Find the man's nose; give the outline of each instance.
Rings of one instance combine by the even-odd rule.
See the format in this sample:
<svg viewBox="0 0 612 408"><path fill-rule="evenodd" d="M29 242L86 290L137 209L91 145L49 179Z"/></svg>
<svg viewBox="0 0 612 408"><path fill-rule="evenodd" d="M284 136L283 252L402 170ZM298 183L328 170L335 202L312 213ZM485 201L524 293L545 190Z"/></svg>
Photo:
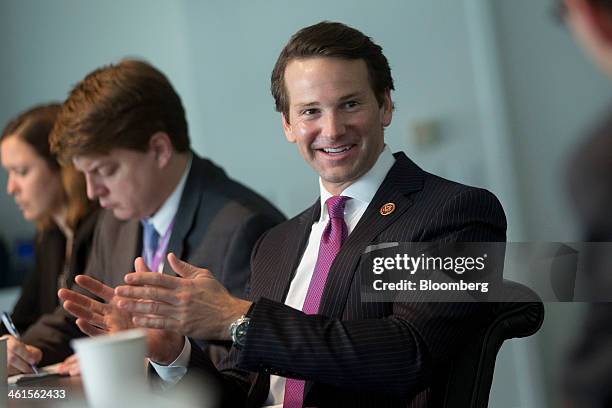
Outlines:
<svg viewBox="0 0 612 408"><path fill-rule="evenodd" d="M345 132L345 126L344 119L341 113L335 112L330 112L325 116L323 126L323 135L330 138L334 138L343 135Z"/></svg>

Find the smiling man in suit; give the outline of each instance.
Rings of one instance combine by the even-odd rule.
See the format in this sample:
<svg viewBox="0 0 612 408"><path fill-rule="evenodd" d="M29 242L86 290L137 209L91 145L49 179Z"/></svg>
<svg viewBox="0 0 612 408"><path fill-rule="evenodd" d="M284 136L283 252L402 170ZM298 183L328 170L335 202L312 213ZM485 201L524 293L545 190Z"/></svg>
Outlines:
<svg viewBox="0 0 612 408"><path fill-rule="evenodd" d="M303 158L319 175L320 197L306 211L266 232L253 249L251 289L246 299L233 296L213 276L214 270L199 269L169 254L168 263L180 277L160 276L139 272L125 276L126 284L115 289L118 308L131 313L131 321L141 327L170 329L197 338L234 341L229 357L215 368L197 346L190 349L189 372L202 368L214 374L225 391L223 401L226 406L300 407L305 406L434 406L440 397L432 392L432 378L444 381L450 360L488 318L485 306L475 303L370 303L361 301L359 260L366 247L374 242L406 242L505 241L505 215L497 199L487 191L451 182L423 171L402 153L392 154L384 141L384 129L391 124L393 109L391 91L395 88L383 50L364 34L341 23L322 22L298 31L283 49L274 67L271 86L287 140L295 144Z"/></svg>
<svg viewBox="0 0 612 408"><path fill-rule="evenodd" d="M52 150L63 160L70 160L85 175L89 199L98 201L106 210L101 216L94 235L92 255L83 276L76 279L82 286L95 292L104 299L108 294L98 291L100 280L109 288L123 282L123 276L134 268L134 259L143 254L148 268L157 272L174 274L163 260L169 250L196 265L213 269L216 277L236 296L243 295L250 273L250 254L253 246L261 234L284 219L281 213L259 195L228 177L222 169L208 160L201 158L191 150L185 113L180 98L166 77L152 65L138 60L124 60L117 64L105 66L90 73L74 87L61 109L51 137ZM82 335L78 328L87 334L94 335L106 332L108 322L98 321L91 325L73 319L61 307L53 314L42 318L25 333L22 340L43 350L43 364L60 360L70 353L69 340ZM160 331L148 331L152 360L164 364L172 363L182 349L188 349L191 343L175 333ZM224 346L201 343L215 360L223 353ZM79 367L72 363L63 369L67 371Z"/></svg>

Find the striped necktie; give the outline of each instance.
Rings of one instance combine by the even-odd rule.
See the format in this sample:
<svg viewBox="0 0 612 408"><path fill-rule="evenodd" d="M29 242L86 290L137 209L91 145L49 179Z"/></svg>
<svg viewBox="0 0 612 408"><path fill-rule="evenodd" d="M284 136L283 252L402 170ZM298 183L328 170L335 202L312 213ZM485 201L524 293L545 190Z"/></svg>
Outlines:
<svg viewBox="0 0 612 408"><path fill-rule="evenodd" d="M344 210L346 202L351 197L341 196L332 196L326 202L330 220L322 233L318 256L302 310L305 314L316 314L319 308L322 295L331 265L342 245L348 235L348 229L344 219ZM305 381L288 378L286 378L283 408L301 408L303 402Z"/></svg>

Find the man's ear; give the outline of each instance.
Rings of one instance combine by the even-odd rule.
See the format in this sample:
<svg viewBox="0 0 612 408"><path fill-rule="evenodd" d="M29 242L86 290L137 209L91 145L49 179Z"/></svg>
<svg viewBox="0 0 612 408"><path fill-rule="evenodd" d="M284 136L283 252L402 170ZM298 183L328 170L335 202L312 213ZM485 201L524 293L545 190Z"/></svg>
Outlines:
<svg viewBox="0 0 612 408"><path fill-rule="evenodd" d="M281 117L283 130L285 134L287 141L291 143L295 143L296 139L293 133L293 130L291 125L288 121L284 113L281 113Z"/></svg>
<svg viewBox="0 0 612 408"><path fill-rule="evenodd" d="M593 33L600 39L606 42L610 46L612 47L612 13L603 6L594 4L588 0L565 0L567 8L569 13L578 13L585 19Z"/></svg>
<svg viewBox="0 0 612 408"><path fill-rule="evenodd" d="M380 118L383 128L389 126L391 122L393 113L393 104L390 93L390 89L386 89L384 93L383 104L380 108Z"/></svg>
<svg viewBox="0 0 612 408"><path fill-rule="evenodd" d="M169 162L174 150L171 140L167 133L162 131L154 133L149 140L149 152L153 154L157 163L157 165L160 169L165 167Z"/></svg>

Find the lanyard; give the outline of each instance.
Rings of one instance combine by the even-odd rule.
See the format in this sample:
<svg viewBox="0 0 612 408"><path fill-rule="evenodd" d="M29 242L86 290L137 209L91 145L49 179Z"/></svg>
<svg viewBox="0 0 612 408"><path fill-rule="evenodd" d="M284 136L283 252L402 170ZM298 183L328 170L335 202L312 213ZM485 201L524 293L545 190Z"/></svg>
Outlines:
<svg viewBox="0 0 612 408"><path fill-rule="evenodd" d="M158 242L157 248L155 252L151 255L151 248L147 248L146 245L144 249L145 260L148 260L150 263L149 267L152 272L159 272L159 267L162 262L162 260L165 255L174 223L174 218L164 234Z"/></svg>

